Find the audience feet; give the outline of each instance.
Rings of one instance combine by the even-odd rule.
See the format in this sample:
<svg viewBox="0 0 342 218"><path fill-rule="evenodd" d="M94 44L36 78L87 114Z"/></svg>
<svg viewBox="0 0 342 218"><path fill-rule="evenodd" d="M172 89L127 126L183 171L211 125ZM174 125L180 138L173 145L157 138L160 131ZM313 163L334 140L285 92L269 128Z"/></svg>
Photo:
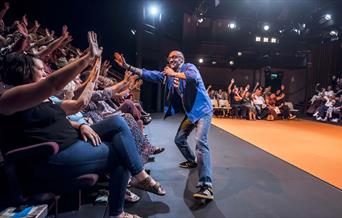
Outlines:
<svg viewBox="0 0 342 218"><path fill-rule="evenodd" d="M188 169L195 168L197 167L197 163L195 162L186 161L181 163L180 162L179 167Z"/></svg>
<svg viewBox="0 0 342 218"><path fill-rule="evenodd" d="M154 147L153 152L152 154L155 155L159 154L165 151L165 148L163 147Z"/></svg>
<svg viewBox="0 0 342 218"><path fill-rule="evenodd" d="M126 189L125 198L125 202L128 203L135 203L139 201L140 199L140 197L128 189Z"/></svg>
<svg viewBox="0 0 342 218"><path fill-rule="evenodd" d="M146 178L138 182L136 181L133 182L133 178L130 183L131 187L132 187L146 191L154 194L162 196L166 194L165 190L162 187L159 182L154 181L152 177L151 176L147 176Z"/></svg>
<svg viewBox="0 0 342 218"><path fill-rule="evenodd" d="M198 192L193 195L194 198L197 199L213 200L214 198L214 196L212 188L208 186L202 186Z"/></svg>

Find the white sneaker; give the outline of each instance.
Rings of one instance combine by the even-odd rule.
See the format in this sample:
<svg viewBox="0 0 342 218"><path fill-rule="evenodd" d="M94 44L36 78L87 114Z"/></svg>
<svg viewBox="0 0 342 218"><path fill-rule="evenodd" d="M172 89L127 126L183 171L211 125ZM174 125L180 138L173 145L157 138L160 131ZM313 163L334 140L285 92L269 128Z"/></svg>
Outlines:
<svg viewBox="0 0 342 218"><path fill-rule="evenodd" d="M291 120L296 118L296 115L292 115L292 113L289 117L290 121Z"/></svg>
<svg viewBox="0 0 342 218"><path fill-rule="evenodd" d="M321 117L317 117L316 119L317 121L321 121L323 119Z"/></svg>
<svg viewBox="0 0 342 218"><path fill-rule="evenodd" d="M312 115L315 117L317 117L319 112L316 112Z"/></svg>
<svg viewBox="0 0 342 218"><path fill-rule="evenodd" d="M320 119L325 122L326 120L327 122L327 118L325 117L324 119Z"/></svg>
<svg viewBox="0 0 342 218"><path fill-rule="evenodd" d="M336 123L340 120L337 118L333 118L335 119L331 119L330 121Z"/></svg>

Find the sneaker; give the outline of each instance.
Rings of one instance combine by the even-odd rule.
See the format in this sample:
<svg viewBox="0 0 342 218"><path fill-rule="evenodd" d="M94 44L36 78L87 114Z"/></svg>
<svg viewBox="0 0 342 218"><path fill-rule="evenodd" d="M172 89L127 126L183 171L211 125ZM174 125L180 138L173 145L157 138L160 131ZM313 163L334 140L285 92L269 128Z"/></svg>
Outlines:
<svg viewBox="0 0 342 218"><path fill-rule="evenodd" d="M290 114L289 119L291 120L296 118L296 115L294 115Z"/></svg>
<svg viewBox="0 0 342 218"><path fill-rule="evenodd" d="M335 119L331 119L330 121L336 123L340 120L337 118L333 118Z"/></svg>
<svg viewBox="0 0 342 218"><path fill-rule="evenodd" d="M154 147L153 153L151 154L156 155L161 153L166 150L165 149L164 147L163 147Z"/></svg>
<svg viewBox="0 0 342 218"><path fill-rule="evenodd" d="M326 122L327 121L327 117L326 117L323 119L320 120Z"/></svg>
<svg viewBox="0 0 342 218"><path fill-rule="evenodd" d="M321 121L323 119L321 117L317 117L316 119L317 121Z"/></svg>
<svg viewBox="0 0 342 218"><path fill-rule="evenodd" d="M190 169L191 168L196 168L197 167L197 163L196 162L192 162L186 161L181 163L180 162L179 167L184 168Z"/></svg>
<svg viewBox="0 0 342 218"><path fill-rule="evenodd" d="M202 199L213 200L214 198L213 191L211 187L206 186L202 186L198 192L193 195L194 198L198 199Z"/></svg>

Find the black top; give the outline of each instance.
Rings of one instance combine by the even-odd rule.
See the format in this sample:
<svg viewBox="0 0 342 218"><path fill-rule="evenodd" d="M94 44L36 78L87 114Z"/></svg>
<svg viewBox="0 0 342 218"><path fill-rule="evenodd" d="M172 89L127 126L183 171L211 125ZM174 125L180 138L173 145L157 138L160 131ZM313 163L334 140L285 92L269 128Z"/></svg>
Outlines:
<svg viewBox="0 0 342 218"><path fill-rule="evenodd" d="M7 116L0 115L0 148L3 153L18 148L44 142L52 141L58 143L61 150L76 142L79 137L77 130L72 127L70 123L66 118L66 115L63 109L56 105L50 102L44 102L32 108Z"/></svg>
<svg viewBox="0 0 342 218"><path fill-rule="evenodd" d="M283 99L279 100L278 101L277 99L276 106L280 106L280 105L285 103L285 99L286 95ZM279 94L276 94L276 97L280 97L283 93L282 89Z"/></svg>
<svg viewBox="0 0 342 218"><path fill-rule="evenodd" d="M240 104L240 101L236 101L234 97L237 95L233 92L232 92L229 94L230 100L231 105L235 105Z"/></svg>

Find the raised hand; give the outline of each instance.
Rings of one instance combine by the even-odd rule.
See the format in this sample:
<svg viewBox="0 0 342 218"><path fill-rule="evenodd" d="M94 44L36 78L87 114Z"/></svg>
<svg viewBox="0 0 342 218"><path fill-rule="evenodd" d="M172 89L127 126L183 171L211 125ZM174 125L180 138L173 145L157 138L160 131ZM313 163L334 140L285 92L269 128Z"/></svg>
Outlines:
<svg viewBox="0 0 342 218"><path fill-rule="evenodd" d="M102 53L103 49L102 47L100 48L98 47L97 34L95 32L91 31L89 31L88 34L89 51L89 52L92 58L93 57L100 57Z"/></svg>
<svg viewBox="0 0 342 218"><path fill-rule="evenodd" d="M126 70L125 73L124 77L124 81L128 82L130 77L131 77L132 73L132 72Z"/></svg>
<svg viewBox="0 0 342 218"><path fill-rule="evenodd" d="M39 22L36 20L34 22L35 29L36 27L38 29L40 26Z"/></svg>
<svg viewBox="0 0 342 218"><path fill-rule="evenodd" d="M1 18L0 23L0 29L3 30L4 30L5 25L3 20Z"/></svg>
<svg viewBox="0 0 342 218"><path fill-rule="evenodd" d="M69 36L68 28L65 24L62 29L62 37L65 39L67 39Z"/></svg>
<svg viewBox="0 0 342 218"><path fill-rule="evenodd" d="M232 78L230 83L233 84L235 82L234 78Z"/></svg>
<svg viewBox="0 0 342 218"><path fill-rule="evenodd" d="M79 48L76 48L76 52L78 56L82 56L82 54L83 54Z"/></svg>
<svg viewBox="0 0 342 218"><path fill-rule="evenodd" d="M27 38L29 35L27 28L25 25L26 24L20 23L18 21L17 25L17 29L23 36Z"/></svg>
<svg viewBox="0 0 342 218"><path fill-rule="evenodd" d="M28 21L26 13L22 18L22 23L26 26L28 26Z"/></svg>
<svg viewBox="0 0 342 218"><path fill-rule="evenodd" d="M45 33L47 37L48 41L50 41L54 39L54 35L53 37L54 34L54 31L51 31L51 34L50 32L46 27L45 29Z"/></svg>
<svg viewBox="0 0 342 218"><path fill-rule="evenodd" d="M116 63L120 66L124 68L128 65L127 64L124 57L123 58L123 54L120 54L116 52L114 54L114 59Z"/></svg>
<svg viewBox="0 0 342 218"><path fill-rule="evenodd" d="M10 5L9 2L5 2L4 4L4 8L5 10L9 10L10 9Z"/></svg>
<svg viewBox="0 0 342 218"><path fill-rule="evenodd" d="M107 77L109 69L111 68L110 62L107 60L105 60L102 65L101 68L100 76L101 75Z"/></svg>
<svg viewBox="0 0 342 218"><path fill-rule="evenodd" d="M91 72L92 80L90 81L95 82L99 79L98 78L100 73L101 65L101 58L97 58L95 63L93 67Z"/></svg>

